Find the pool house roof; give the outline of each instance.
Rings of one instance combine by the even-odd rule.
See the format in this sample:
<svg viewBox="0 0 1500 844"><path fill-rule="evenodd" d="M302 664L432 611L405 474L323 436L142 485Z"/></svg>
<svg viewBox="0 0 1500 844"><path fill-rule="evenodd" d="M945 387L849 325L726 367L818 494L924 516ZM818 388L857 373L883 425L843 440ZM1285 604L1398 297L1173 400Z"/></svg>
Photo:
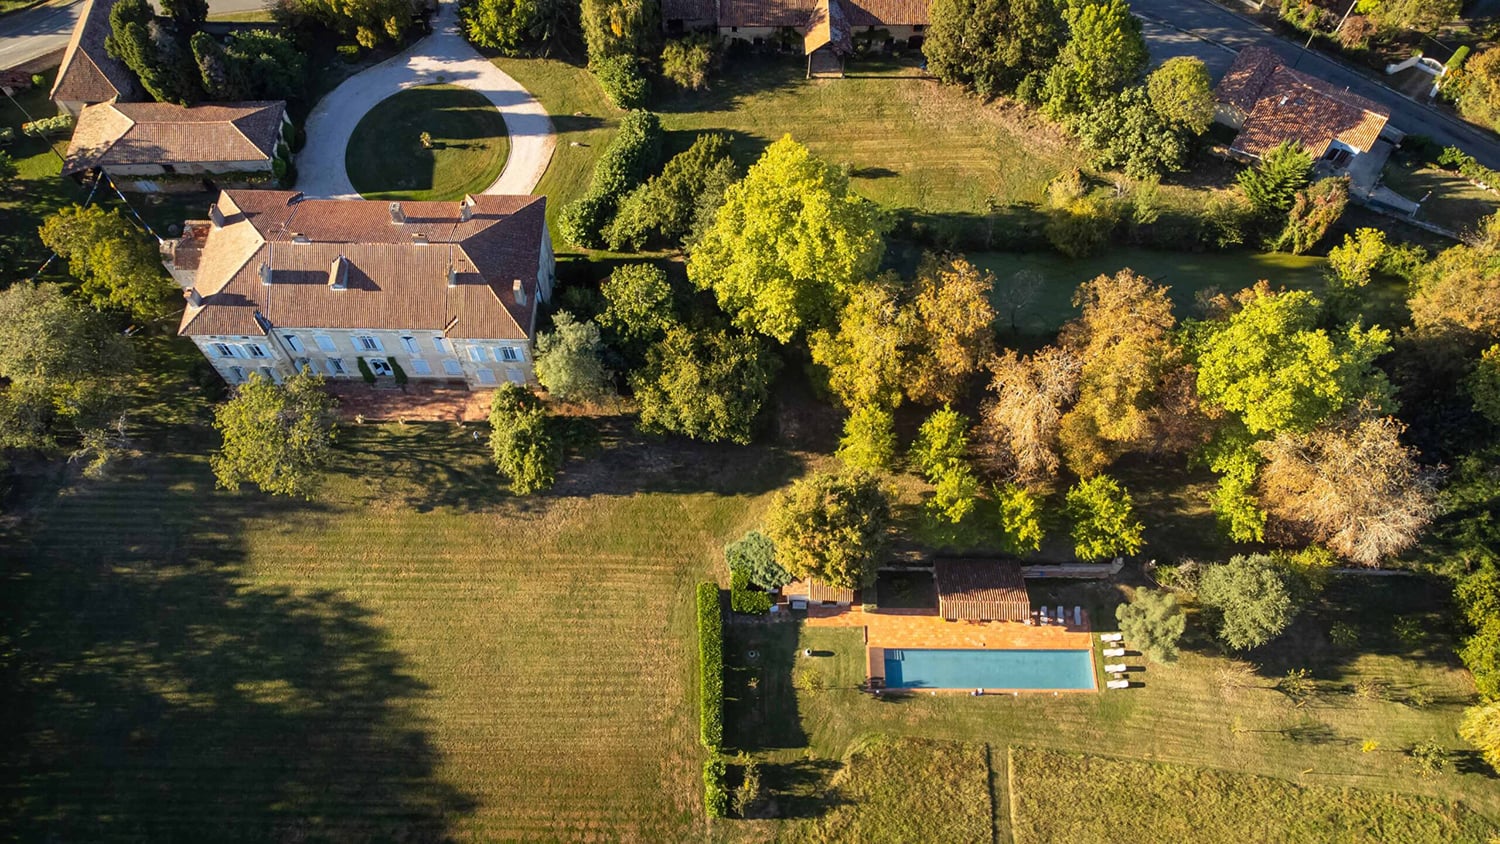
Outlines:
<svg viewBox="0 0 1500 844"><path fill-rule="evenodd" d="M945 620L1002 621L1026 621L1032 610L1019 563L1006 561L979 559L939 559L934 562L940 614Z"/></svg>

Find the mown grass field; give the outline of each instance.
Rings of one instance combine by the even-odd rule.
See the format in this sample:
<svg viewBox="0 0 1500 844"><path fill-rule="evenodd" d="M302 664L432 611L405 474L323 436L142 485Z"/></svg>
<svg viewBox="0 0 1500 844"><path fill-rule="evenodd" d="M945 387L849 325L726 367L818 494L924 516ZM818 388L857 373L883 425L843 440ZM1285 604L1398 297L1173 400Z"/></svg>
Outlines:
<svg viewBox="0 0 1500 844"><path fill-rule="evenodd" d="M503 169L509 154L509 141L503 118L485 96L455 85L424 85L404 90L377 104L358 122L344 155L349 180L365 199L433 201L453 200L489 188ZM422 145L421 134L430 134L431 148Z"/></svg>

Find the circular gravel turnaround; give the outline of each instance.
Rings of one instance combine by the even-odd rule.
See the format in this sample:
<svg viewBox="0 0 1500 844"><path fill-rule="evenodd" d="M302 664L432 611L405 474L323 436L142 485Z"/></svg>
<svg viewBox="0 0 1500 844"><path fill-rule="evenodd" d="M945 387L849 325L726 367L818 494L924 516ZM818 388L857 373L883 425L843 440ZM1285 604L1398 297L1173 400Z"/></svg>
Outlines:
<svg viewBox="0 0 1500 844"><path fill-rule="evenodd" d="M354 129L345 152L345 165L351 185L366 199L444 201L482 192L496 180L508 159L509 143L503 116L484 95L454 85L426 85L406 89L386 99L367 112ZM422 143L423 132L430 134L430 147Z"/></svg>

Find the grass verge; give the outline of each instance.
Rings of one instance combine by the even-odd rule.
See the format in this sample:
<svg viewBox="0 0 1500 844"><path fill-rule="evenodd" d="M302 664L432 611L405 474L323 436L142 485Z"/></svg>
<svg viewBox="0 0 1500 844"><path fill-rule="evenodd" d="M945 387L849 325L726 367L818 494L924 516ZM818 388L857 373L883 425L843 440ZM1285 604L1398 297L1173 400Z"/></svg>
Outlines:
<svg viewBox="0 0 1500 844"><path fill-rule="evenodd" d="M502 116L484 95L454 85L426 85L404 90L380 102L364 116L354 130L345 154L347 172L354 187L366 199L453 200L488 188L503 170L510 148ZM429 136L430 146L421 142L424 133Z"/></svg>

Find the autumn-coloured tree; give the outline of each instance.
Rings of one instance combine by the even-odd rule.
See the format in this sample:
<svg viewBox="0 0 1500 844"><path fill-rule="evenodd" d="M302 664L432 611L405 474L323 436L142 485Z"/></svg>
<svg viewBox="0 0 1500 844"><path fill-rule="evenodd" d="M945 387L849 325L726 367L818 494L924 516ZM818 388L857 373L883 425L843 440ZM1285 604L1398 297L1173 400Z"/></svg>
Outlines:
<svg viewBox="0 0 1500 844"><path fill-rule="evenodd" d="M1313 248L1325 235L1341 216L1349 198L1347 176L1322 179L1305 189L1298 191L1291 207L1285 227L1274 243L1274 248L1279 251L1288 251L1294 254L1302 254Z"/></svg>
<svg viewBox="0 0 1500 844"><path fill-rule="evenodd" d="M1029 487L1042 486L1056 478L1060 465L1058 434L1065 409L1076 395L1080 362L1069 350L1047 347L1026 358L1008 350L990 362L993 378L990 389L996 396L983 407L979 429L986 446L985 458L993 470Z"/></svg>
<svg viewBox="0 0 1500 844"><path fill-rule="evenodd" d="M1491 247L1460 244L1443 251L1417 272L1412 284L1412 294L1408 302L1414 324L1420 331L1434 333L1455 330L1500 337L1500 253Z"/></svg>
<svg viewBox="0 0 1500 844"><path fill-rule="evenodd" d="M1265 459L1259 478L1260 499L1271 515L1348 560L1371 566L1410 547L1437 512L1432 476L1417 464L1415 451L1399 442L1404 426L1394 418L1367 416L1324 426L1305 434L1286 432L1256 446Z"/></svg>
<svg viewBox="0 0 1500 844"><path fill-rule="evenodd" d="M849 300L841 310L835 328L815 331L810 337L809 346L813 361L827 371L829 388L846 408L873 407L892 409L901 402L903 387L903 347L909 333L906 319L897 301L895 288L891 284L880 282L861 286L851 293Z"/></svg>
<svg viewBox="0 0 1500 844"><path fill-rule="evenodd" d="M766 518L766 532L774 543L778 562L796 578L815 577L832 586L853 588L872 583L885 554L890 511L888 500L876 477L857 470L840 473L818 473L799 480L775 497Z"/></svg>
<svg viewBox="0 0 1500 844"><path fill-rule="evenodd" d="M919 271L912 307L912 358L915 362L908 375L907 393L915 401L925 403L956 401L962 394L964 385L992 352L994 311L990 298L995 276L958 257L939 258L928 256Z"/></svg>

